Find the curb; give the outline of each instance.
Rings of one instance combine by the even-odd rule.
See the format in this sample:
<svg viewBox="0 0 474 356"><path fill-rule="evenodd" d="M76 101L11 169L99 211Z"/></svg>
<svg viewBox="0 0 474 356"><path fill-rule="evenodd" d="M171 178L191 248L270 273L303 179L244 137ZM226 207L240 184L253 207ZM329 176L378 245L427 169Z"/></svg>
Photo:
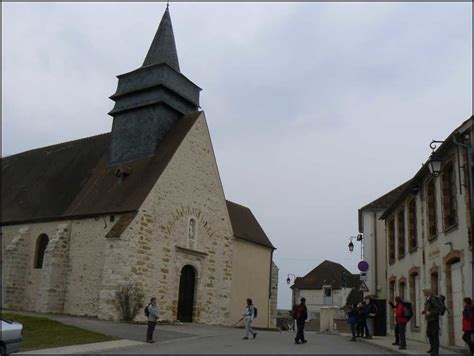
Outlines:
<svg viewBox="0 0 474 356"><path fill-rule="evenodd" d="M146 344L147 343L135 341L123 339L122 340L118 340L95 343L75 345L53 348L34 350L26 352L20 352L16 354L19 355L47 354L59 354L90 353L114 350L132 346L137 346Z"/></svg>

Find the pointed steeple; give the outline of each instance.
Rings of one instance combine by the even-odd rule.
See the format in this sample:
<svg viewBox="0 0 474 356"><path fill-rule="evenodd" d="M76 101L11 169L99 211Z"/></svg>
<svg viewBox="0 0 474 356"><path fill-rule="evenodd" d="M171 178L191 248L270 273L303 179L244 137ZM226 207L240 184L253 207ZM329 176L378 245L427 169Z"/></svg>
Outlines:
<svg viewBox="0 0 474 356"><path fill-rule="evenodd" d="M199 97L201 89L180 72L176 48L169 10L167 7L142 67L135 70L118 76L119 81L116 92L110 97L115 103L114 108L109 113L113 118L112 133L108 163L112 165L119 164L153 155L158 151L162 141L177 122L185 115L199 110Z"/></svg>
<svg viewBox="0 0 474 356"><path fill-rule="evenodd" d="M165 63L178 72L180 71L175 41L173 31L169 9L168 5L162 17L160 24L144 61L143 66L147 66L156 64Z"/></svg>

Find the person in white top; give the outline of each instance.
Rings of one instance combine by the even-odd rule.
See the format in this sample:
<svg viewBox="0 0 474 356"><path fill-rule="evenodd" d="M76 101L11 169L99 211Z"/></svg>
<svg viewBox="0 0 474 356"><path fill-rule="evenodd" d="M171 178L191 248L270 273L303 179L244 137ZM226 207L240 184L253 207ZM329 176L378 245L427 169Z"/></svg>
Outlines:
<svg viewBox="0 0 474 356"><path fill-rule="evenodd" d="M245 324L245 331L246 329L245 337L242 339L246 340L249 339L249 333L252 334L254 340L257 335L257 331L256 333L251 327L252 321L254 320L255 316L255 308L253 304L251 298L247 299L247 304L243 315L243 319Z"/></svg>

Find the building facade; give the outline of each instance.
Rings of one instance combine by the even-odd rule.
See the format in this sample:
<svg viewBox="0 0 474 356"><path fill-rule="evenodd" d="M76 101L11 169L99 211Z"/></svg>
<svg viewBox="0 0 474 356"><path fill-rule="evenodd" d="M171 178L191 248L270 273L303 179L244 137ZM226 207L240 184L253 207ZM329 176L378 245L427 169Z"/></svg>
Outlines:
<svg viewBox="0 0 474 356"><path fill-rule="evenodd" d="M383 213L398 196L407 183L405 183L359 209L358 216L358 220L359 232L363 234L364 254L363 258L369 264L369 269L366 273L366 280L367 290L363 293L366 295L376 296L377 299L387 300L386 280L387 276L386 253L386 245L385 226L384 221L380 219Z"/></svg>
<svg viewBox="0 0 474 356"><path fill-rule="evenodd" d="M116 103L110 114L113 118L112 132L106 134L41 148L2 158L2 308L91 316L111 320L120 320L116 297L120 286L133 285L141 289L147 298L157 296L161 319L201 322L215 324L233 324L243 311L246 298L252 298L260 311L255 326L272 327L276 321L277 268L272 259L274 248L250 209L226 200L215 157L205 115L199 108L199 88L180 72L170 15L167 8L143 65L139 69L119 76L118 91L111 97ZM145 320L141 312L136 319Z"/></svg>
<svg viewBox="0 0 474 356"><path fill-rule="evenodd" d="M423 288L430 288L434 295L445 295L449 313L443 316L441 322L441 344L447 346L465 346L462 337L462 321L463 297L472 297L472 249L470 224L471 194L469 185L470 175L467 155L472 153L454 144L454 139L464 142L468 141L472 122L472 118L465 122L448 137L436 151L436 155L442 159L441 173L437 176L432 176L426 163L406 185L396 199L384 212L381 217L385 223L386 246L387 290L388 299L393 302L396 295L411 302L414 308L414 316L407 327L407 337L416 340L425 341L426 323L422 314L424 303ZM393 316L390 312L389 327L393 330Z"/></svg>
<svg viewBox="0 0 474 356"><path fill-rule="evenodd" d="M341 307L345 306L348 298L354 289L358 294L361 283L359 274L353 274L341 265L341 264L326 260L324 261L303 277L297 277L291 287L292 291L293 304L299 303L301 297L305 297L309 315L309 319L319 318L322 307L333 306ZM356 299L362 302L362 293Z"/></svg>

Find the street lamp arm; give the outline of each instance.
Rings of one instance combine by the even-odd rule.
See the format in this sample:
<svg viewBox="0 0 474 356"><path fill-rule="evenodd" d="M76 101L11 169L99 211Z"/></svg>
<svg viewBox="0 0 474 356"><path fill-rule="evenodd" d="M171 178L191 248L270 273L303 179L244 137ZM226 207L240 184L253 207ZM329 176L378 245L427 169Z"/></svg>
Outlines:
<svg viewBox="0 0 474 356"><path fill-rule="evenodd" d="M444 141L434 140L432 140L429 146L433 151L439 146L437 145L444 143Z"/></svg>

